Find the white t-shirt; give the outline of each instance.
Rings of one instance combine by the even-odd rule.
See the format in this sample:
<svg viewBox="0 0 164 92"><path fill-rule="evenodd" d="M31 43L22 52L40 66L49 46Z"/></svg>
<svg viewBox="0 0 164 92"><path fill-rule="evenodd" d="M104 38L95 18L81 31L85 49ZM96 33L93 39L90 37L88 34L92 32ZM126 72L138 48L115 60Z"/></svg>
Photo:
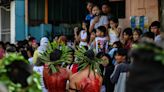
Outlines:
<svg viewBox="0 0 164 92"><path fill-rule="evenodd" d="M87 32L85 30L81 30L80 35L80 39L84 39L82 40L87 39ZM80 41L79 47L80 45L80 47L83 46L87 46L87 42Z"/></svg>
<svg viewBox="0 0 164 92"><path fill-rule="evenodd" d="M98 19L100 20L94 25L94 29L96 29L100 26L107 25L108 23L108 17L106 16L102 16ZM92 25L94 21L94 18L93 18L90 23L90 25Z"/></svg>
<svg viewBox="0 0 164 92"><path fill-rule="evenodd" d="M96 46L96 53L102 52L106 52L108 48L108 42L106 37L97 37L95 38Z"/></svg>
<svg viewBox="0 0 164 92"><path fill-rule="evenodd" d="M34 66L33 68L33 72L34 71L38 72L41 76L41 79L39 80L41 80L42 92L48 92L46 88L45 87L43 77L43 72L44 66Z"/></svg>
<svg viewBox="0 0 164 92"><path fill-rule="evenodd" d="M112 45L114 42L119 41L119 38L115 31L116 30L109 29L108 33L110 38L110 44Z"/></svg>

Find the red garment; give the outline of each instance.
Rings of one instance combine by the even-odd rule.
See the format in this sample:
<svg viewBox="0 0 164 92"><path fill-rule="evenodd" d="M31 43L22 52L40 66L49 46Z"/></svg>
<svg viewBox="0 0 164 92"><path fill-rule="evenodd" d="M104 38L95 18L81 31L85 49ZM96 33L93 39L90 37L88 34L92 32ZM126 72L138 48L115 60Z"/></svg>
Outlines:
<svg viewBox="0 0 164 92"><path fill-rule="evenodd" d="M49 70L48 67L44 67L43 76L45 85L48 90L48 92L66 92L66 82L69 78L69 74L65 68L62 68L58 70L60 71L52 74L49 74Z"/></svg>
<svg viewBox="0 0 164 92"><path fill-rule="evenodd" d="M80 86L81 90L80 88L80 92L100 92L101 85L100 84L100 79L97 77L94 76L85 78L81 81L80 81L79 85L76 86Z"/></svg>
<svg viewBox="0 0 164 92"><path fill-rule="evenodd" d="M132 41L130 40L129 40L125 43L124 48L128 50L131 49L132 45Z"/></svg>
<svg viewBox="0 0 164 92"><path fill-rule="evenodd" d="M72 74L73 74L77 72L78 72L78 64L73 64L71 67Z"/></svg>

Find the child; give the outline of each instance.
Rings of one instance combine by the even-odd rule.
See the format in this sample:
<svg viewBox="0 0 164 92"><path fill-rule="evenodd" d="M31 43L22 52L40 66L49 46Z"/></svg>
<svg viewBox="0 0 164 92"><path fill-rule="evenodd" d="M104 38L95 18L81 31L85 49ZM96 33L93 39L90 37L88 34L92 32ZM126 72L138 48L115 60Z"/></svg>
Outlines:
<svg viewBox="0 0 164 92"><path fill-rule="evenodd" d="M96 36L95 41L96 53L101 52L107 52L108 47L108 43L107 38L105 34L106 32L106 28L103 26L99 26L96 30L96 34L97 38Z"/></svg>
<svg viewBox="0 0 164 92"><path fill-rule="evenodd" d="M148 32L144 33L141 40L144 41L150 42L154 42L155 34L152 32Z"/></svg>
<svg viewBox="0 0 164 92"><path fill-rule="evenodd" d="M88 22L92 21L90 20L93 19L92 10L92 8L94 4L91 2L87 2L87 6L86 7L89 13L89 14L86 15L85 20Z"/></svg>
<svg viewBox="0 0 164 92"><path fill-rule="evenodd" d="M112 48L108 53L112 59L113 66L114 64L115 66L116 62L114 58L114 55L116 51L120 48L123 48L123 44L119 41L117 41L113 43Z"/></svg>
<svg viewBox="0 0 164 92"><path fill-rule="evenodd" d="M125 92L126 79L129 65L127 61L127 50L125 49L119 49L116 51L115 58L115 59L117 63L115 66L115 68L111 76L110 77L110 78L113 84L114 82L115 85L114 92Z"/></svg>
<svg viewBox="0 0 164 92"><path fill-rule="evenodd" d="M124 28L123 35L123 40L124 48L128 50L132 47L132 38L133 34L132 33L132 29L130 28L126 28L125 30Z"/></svg>
<svg viewBox="0 0 164 92"><path fill-rule="evenodd" d="M89 48L92 49L94 48L94 42L96 35L96 30L94 28L90 35Z"/></svg>
<svg viewBox="0 0 164 92"><path fill-rule="evenodd" d="M113 72L114 68L114 65L112 64L112 60L110 56L108 54L101 52L97 54L97 58L101 58L103 61L100 66L102 77L103 75L103 84L101 85L103 85L101 89L101 92L113 92L114 88L114 84L111 82L110 77Z"/></svg>
<svg viewBox="0 0 164 92"><path fill-rule="evenodd" d="M100 26L106 26L104 27L108 28L108 20L107 16L100 15L101 11L99 7L97 6L93 6L92 9L92 13L94 17L90 22L89 32L91 33L93 29L96 29Z"/></svg>
<svg viewBox="0 0 164 92"><path fill-rule="evenodd" d="M151 23L150 27L150 31L154 33L155 34L155 38L154 39L155 43L156 43L160 42L158 41L161 40L160 29L160 22L159 21L155 21Z"/></svg>
<svg viewBox="0 0 164 92"><path fill-rule="evenodd" d="M84 21L82 24L82 29L84 30L81 30L80 35L80 42L79 47L86 46L88 45L87 40L87 30L86 23Z"/></svg>
<svg viewBox="0 0 164 92"><path fill-rule="evenodd" d="M80 40L79 37L80 31L78 27L75 27L74 30L74 47L73 45L74 48L79 45Z"/></svg>
<svg viewBox="0 0 164 92"><path fill-rule="evenodd" d="M142 30L137 28L135 28L133 32L133 43L138 43L140 39L142 34Z"/></svg>
<svg viewBox="0 0 164 92"><path fill-rule="evenodd" d="M119 41L119 37L121 30L122 29L118 27L118 21L119 23L118 19L113 17L113 19L112 17L109 21L110 25L110 28L108 30L108 34L110 39L110 43L108 44L112 45L115 41Z"/></svg>
<svg viewBox="0 0 164 92"><path fill-rule="evenodd" d="M156 36L160 34L160 22L159 21L155 21L151 23L150 27L150 31L154 33Z"/></svg>

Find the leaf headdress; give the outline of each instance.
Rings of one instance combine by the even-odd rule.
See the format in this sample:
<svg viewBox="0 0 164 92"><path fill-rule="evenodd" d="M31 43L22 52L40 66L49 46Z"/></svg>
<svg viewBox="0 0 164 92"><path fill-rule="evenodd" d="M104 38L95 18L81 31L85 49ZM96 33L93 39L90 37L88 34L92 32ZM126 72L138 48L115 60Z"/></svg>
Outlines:
<svg viewBox="0 0 164 92"><path fill-rule="evenodd" d="M26 78L27 86L23 87L23 85L21 83L17 82L17 83L12 81L11 77L13 78L13 76L8 76L10 75L8 74L15 70L16 70L18 69L14 69L16 68L18 67L14 66L14 67L16 67L14 68L12 67L7 67L13 64L14 63L22 62L21 64L27 65L28 67L28 61L25 59L24 58L21 54L15 53L11 53L4 57L0 63L0 83L3 84L7 87L8 91L9 92L30 92L34 91L37 92L41 92L41 88L40 75L38 73L34 72L33 73L31 68L31 71L30 76L28 76L27 80ZM23 65L19 65L20 67L24 67ZM26 71L29 71L27 70L26 69L25 67L25 70ZM19 70L16 73L16 75L19 71ZM20 79L21 81L21 78Z"/></svg>
<svg viewBox="0 0 164 92"><path fill-rule="evenodd" d="M133 49L131 50L134 52L143 51L141 52L148 51L151 53L155 53L153 55L153 57L149 57L141 56L139 57L144 57L145 61L147 59L153 59L154 61L161 62L164 66L164 49L162 49L162 48L157 46L155 43L145 42L144 43L140 43L135 45L133 45Z"/></svg>
<svg viewBox="0 0 164 92"><path fill-rule="evenodd" d="M39 60L44 63L47 64L48 64L49 67L52 73L58 72L59 70L57 66L60 65L65 66L66 64L70 64L72 61L72 53L70 48L64 44L60 44L57 42L51 42L53 43L49 43L48 46L47 50L43 53L39 53L42 55L40 57L39 55ZM50 54L54 52L54 50L60 50L61 52L61 56L59 57L60 58L54 61L50 59Z"/></svg>
<svg viewBox="0 0 164 92"><path fill-rule="evenodd" d="M79 48L78 46L77 49L75 52L75 57L77 62L75 62L79 64L79 71L83 70L84 69L88 66L89 66L89 70L94 72L95 75L95 71L100 74L101 74L101 69L100 71L99 65L101 64L102 60L97 58L95 55L94 51L91 49L92 50L87 50L83 47Z"/></svg>

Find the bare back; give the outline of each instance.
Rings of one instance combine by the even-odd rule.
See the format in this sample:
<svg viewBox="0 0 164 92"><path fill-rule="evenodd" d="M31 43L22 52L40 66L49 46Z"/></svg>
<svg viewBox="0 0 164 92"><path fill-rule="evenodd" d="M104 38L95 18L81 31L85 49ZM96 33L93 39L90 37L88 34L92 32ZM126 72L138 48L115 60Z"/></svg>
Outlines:
<svg viewBox="0 0 164 92"><path fill-rule="evenodd" d="M102 83L102 77L96 73L95 72L95 76L92 70L89 75L89 69L90 68L86 69L71 76L70 81L70 86L69 84L70 88L70 91L68 92L100 92L100 90ZM72 90L75 89L77 90Z"/></svg>
<svg viewBox="0 0 164 92"><path fill-rule="evenodd" d="M60 67L59 72L53 74L49 74L49 69L48 68L44 68L44 73L43 71L44 77L44 81L46 86L48 90L48 92L66 92L66 82L69 78L69 73L65 68L61 68Z"/></svg>

